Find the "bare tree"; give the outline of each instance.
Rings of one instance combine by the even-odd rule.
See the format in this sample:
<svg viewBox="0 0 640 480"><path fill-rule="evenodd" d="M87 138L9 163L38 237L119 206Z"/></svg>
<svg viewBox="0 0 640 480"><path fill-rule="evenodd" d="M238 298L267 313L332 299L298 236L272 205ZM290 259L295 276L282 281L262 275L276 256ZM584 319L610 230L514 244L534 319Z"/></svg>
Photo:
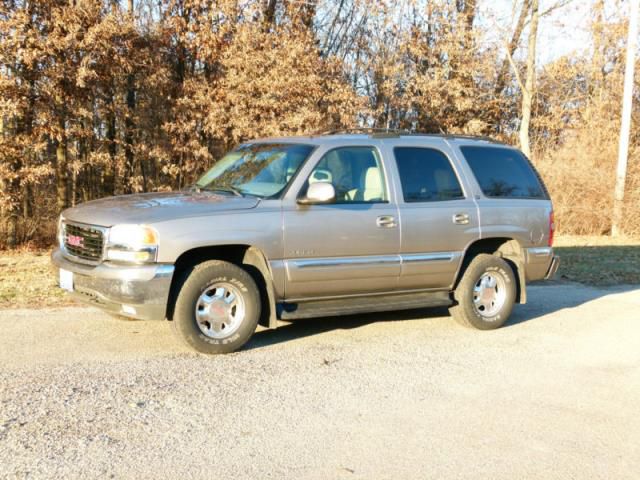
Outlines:
<svg viewBox="0 0 640 480"><path fill-rule="evenodd" d="M127 77L126 103L127 107L125 119L125 137L124 141L125 157L125 172L123 180L123 187L125 192L130 193L131 191L130 179L133 174L135 166L134 164L135 160L133 147L135 122L134 119L136 103L136 89L135 72L130 72ZM128 0L128 20L133 25L135 21L134 0Z"/></svg>
<svg viewBox="0 0 640 480"><path fill-rule="evenodd" d="M536 64L536 48L540 18L548 15L557 10L570 4L573 0L559 0L541 12L539 8L539 0L524 0L519 18L511 40L507 46L506 57L513 69L518 84L521 90L521 114L519 132L520 147L527 156L531 158L530 134L533 100L535 96ZM517 47L522 30L526 24L527 11L529 15L528 21L529 29L525 77L524 82L513 59L513 54ZM499 72L496 87L496 94L504 88L504 81Z"/></svg>
<svg viewBox="0 0 640 480"><path fill-rule="evenodd" d="M526 79L524 85L521 84L522 92L522 114L519 132L520 146L522 150L527 157L531 157L530 136L530 128L534 90L536 62L536 47L538 30L539 14L539 4L538 0L532 0L531 5L530 28L529 32L527 58L526 65Z"/></svg>
<svg viewBox="0 0 640 480"><path fill-rule="evenodd" d="M519 45L521 38L531 6L531 0L523 0L516 24L510 39L506 46L507 54L502 62L496 78L494 93L498 95L504 90L506 83L507 75L509 68L509 58L512 58Z"/></svg>

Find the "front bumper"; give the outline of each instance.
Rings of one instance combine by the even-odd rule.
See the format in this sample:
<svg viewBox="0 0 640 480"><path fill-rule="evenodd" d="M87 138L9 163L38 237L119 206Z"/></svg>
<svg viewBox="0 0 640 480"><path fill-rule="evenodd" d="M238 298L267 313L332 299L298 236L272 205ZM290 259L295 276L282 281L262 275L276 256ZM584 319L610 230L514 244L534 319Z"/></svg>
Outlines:
<svg viewBox="0 0 640 480"><path fill-rule="evenodd" d="M73 290L70 294L79 301L98 307L113 313L144 320L160 320L165 319L171 283L174 271L174 266L169 264L156 264L127 266L104 263L94 266L77 263L66 258L60 249L55 249L51 256L53 264L58 268L73 272Z"/></svg>

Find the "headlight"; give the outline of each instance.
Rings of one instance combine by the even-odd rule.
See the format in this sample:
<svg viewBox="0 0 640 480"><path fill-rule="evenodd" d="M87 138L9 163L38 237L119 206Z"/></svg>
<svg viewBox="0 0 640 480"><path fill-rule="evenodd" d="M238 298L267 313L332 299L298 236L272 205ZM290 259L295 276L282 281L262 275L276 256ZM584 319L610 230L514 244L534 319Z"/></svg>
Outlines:
<svg viewBox="0 0 640 480"><path fill-rule="evenodd" d="M107 260L119 262L136 263L141 263L154 262L156 259L159 240L157 231L152 227L141 225L116 225L109 230L109 234L106 253Z"/></svg>

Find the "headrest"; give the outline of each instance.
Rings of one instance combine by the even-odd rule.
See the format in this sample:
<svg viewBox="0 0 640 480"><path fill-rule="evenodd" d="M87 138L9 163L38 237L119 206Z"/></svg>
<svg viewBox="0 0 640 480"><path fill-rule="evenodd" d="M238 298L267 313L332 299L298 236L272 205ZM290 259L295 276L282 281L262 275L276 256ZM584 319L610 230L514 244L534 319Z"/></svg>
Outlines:
<svg viewBox="0 0 640 480"><path fill-rule="evenodd" d="M382 176L379 167L375 166L376 167L370 167L366 170L365 179L363 198L364 201L369 201L378 199L382 199L383 195Z"/></svg>

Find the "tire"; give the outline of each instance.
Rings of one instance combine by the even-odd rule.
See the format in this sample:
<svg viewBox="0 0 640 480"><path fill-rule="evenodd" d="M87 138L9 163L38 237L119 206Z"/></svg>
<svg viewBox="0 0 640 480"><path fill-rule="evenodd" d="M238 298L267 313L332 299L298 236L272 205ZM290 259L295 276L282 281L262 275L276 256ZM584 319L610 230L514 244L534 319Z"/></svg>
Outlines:
<svg viewBox="0 0 640 480"><path fill-rule="evenodd" d="M214 260L196 265L188 274L181 287L176 300L173 318L173 326L176 333L193 349L206 354L217 354L230 353L238 350L251 338L257 326L261 309L261 301L260 294L255 282L248 272L229 262Z"/></svg>
<svg viewBox="0 0 640 480"><path fill-rule="evenodd" d="M473 258L463 275L454 293L455 304L449 310L454 319L465 326L483 330L489 330L499 328L507 321L515 304L516 292L516 279L512 268L506 261L499 257L487 254L480 254Z"/></svg>

